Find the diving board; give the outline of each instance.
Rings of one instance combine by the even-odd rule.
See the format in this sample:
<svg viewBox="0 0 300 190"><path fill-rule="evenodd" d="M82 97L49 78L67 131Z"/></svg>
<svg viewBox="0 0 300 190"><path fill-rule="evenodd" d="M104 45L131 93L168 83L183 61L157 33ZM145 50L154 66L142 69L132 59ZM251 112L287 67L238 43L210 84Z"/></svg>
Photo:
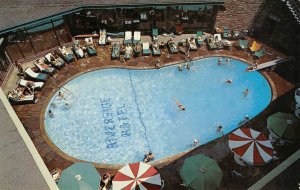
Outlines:
<svg viewBox="0 0 300 190"><path fill-rule="evenodd" d="M247 68L247 72L248 70L249 72L259 70L270 67L277 65L277 64L289 61L293 59L293 57L289 57L285 58L278 58L278 59L263 63L259 64L256 66L250 66Z"/></svg>

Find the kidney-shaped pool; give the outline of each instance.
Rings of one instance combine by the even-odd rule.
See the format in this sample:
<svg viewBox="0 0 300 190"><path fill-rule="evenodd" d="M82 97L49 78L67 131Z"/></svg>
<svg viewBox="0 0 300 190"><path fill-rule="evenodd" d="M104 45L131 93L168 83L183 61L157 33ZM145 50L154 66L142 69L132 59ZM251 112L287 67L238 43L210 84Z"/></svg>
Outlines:
<svg viewBox="0 0 300 190"><path fill-rule="evenodd" d="M178 71L177 66L170 66L155 70L104 69L85 73L69 81L54 94L49 102L45 112L44 125L47 135L56 146L67 155L82 160L99 163L112 164L121 164L143 160L144 154L151 150L155 155L155 160L160 159L186 151L192 148L194 139L198 139L199 144L204 144L217 138L221 135L216 129L220 124L225 134L237 128L239 123L247 116L251 119L265 109L271 100L272 95L270 87L266 79L259 72L245 72L248 65L240 60L232 59L228 63L224 60L222 65L218 65L217 56L193 61L189 70ZM180 112L175 100L180 102L187 109ZM249 89L248 96L244 96L245 89ZM232 79L232 83L226 83L227 79ZM59 92L63 93L63 97L59 96ZM50 109L54 115L48 114Z"/></svg>

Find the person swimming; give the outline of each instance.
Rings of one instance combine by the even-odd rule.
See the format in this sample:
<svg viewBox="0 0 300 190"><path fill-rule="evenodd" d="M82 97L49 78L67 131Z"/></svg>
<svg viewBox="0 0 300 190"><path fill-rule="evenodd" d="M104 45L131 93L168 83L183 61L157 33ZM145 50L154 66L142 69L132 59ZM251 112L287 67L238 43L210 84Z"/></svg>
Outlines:
<svg viewBox="0 0 300 190"><path fill-rule="evenodd" d="M249 89L248 88L244 90L243 95L244 97L248 97L247 96L249 92Z"/></svg>
<svg viewBox="0 0 300 190"><path fill-rule="evenodd" d="M220 56L218 59L218 65L221 65L222 63L222 58Z"/></svg>
<svg viewBox="0 0 300 190"><path fill-rule="evenodd" d="M225 81L225 83L230 84L233 82L232 79L229 79Z"/></svg>
<svg viewBox="0 0 300 190"><path fill-rule="evenodd" d="M185 111L185 108L179 101L175 99L176 104L180 110L181 111Z"/></svg>
<svg viewBox="0 0 300 190"><path fill-rule="evenodd" d="M181 71L182 71L182 65L180 63L178 66L178 70Z"/></svg>

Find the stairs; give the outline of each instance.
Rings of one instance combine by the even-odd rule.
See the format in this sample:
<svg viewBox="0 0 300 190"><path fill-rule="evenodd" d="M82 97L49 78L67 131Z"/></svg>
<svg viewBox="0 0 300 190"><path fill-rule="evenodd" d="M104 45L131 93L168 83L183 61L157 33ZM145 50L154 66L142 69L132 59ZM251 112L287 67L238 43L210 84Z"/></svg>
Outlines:
<svg viewBox="0 0 300 190"><path fill-rule="evenodd" d="M292 14L293 14L298 23L300 24L300 0L287 0L285 1Z"/></svg>

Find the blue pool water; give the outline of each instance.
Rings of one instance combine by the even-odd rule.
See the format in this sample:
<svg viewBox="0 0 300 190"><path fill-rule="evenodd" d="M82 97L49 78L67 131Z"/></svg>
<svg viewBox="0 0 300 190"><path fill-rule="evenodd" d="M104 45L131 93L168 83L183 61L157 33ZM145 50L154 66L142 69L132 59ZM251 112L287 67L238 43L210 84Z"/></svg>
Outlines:
<svg viewBox="0 0 300 190"><path fill-rule="evenodd" d="M222 125L224 133L228 133L238 127L238 123L247 115L252 118L266 108L272 97L270 86L264 77L259 72L244 72L247 67L246 63L233 59L227 64L217 65L217 56L204 59L193 61L192 70L179 72L176 66L170 66L156 70L105 69L93 71L82 75L68 82L60 89L64 94L64 98L60 98L57 91L50 101L45 116L45 129L49 137L57 147L70 156L83 160L108 164L141 161L144 154L150 150L155 154L155 158L159 159L185 151L191 148L195 137L202 145L221 136L216 131L217 126ZM174 99L179 100L185 107L186 111L179 111ZM47 113L50 108L55 116L51 119ZM244 98L243 92L247 87L250 93ZM225 84L226 79L233 79L232 84Z"/></svg>

